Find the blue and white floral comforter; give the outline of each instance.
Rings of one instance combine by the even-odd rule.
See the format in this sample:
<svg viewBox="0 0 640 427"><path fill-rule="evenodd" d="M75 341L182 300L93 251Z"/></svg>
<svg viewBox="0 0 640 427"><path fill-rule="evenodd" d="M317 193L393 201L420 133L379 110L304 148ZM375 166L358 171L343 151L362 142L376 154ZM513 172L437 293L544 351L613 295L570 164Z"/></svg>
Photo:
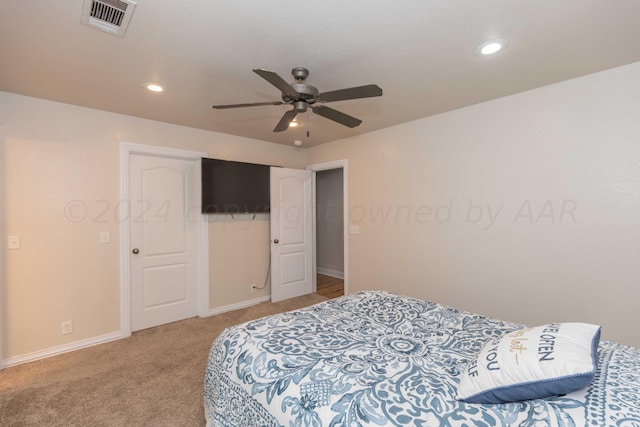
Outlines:
<svg viewBox="0 0 640 427"><path fill-rule="evenodd" d="M486 342L523 326L476 315L433 303L379 291L362 292L295 311L260 319L227 329L213 343L206 371L204 397L208 425L229 427L288 426L510 426L640 426L640 349L600 341L598 369L594 381L586 388L564 396L498 405L467 404L454 399L460 374L468 362L474 358Z"/></svg>

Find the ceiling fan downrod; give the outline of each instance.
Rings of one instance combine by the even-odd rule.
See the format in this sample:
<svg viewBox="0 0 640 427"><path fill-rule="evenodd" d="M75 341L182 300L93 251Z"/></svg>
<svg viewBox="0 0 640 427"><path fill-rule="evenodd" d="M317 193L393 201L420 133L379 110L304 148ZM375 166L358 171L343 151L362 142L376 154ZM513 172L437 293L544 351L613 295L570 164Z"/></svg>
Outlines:
<svg viewBox="0 0 640 427"><path fill-rule="evenodd" d="M309 75L309 71L307 68L303 67L296 67L291 70L291 73L296 80L301 81L305 80L308 76Z"/></svg>

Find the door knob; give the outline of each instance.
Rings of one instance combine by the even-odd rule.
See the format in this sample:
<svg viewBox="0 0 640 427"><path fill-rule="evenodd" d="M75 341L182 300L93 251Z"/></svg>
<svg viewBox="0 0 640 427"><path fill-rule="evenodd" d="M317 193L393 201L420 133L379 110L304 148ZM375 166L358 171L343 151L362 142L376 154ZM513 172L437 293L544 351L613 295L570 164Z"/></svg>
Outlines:
<svg viewBox="0 0 640 427"><path fill-rule="evenodd" d="M137 254L139 253L139 249L138 248L134 248L132 251L133 254Z"/></svg>
<svg viewBox="0 0 640 427"><path fill-rule="evenodd" d="M274 239L273 243L274 241L274 244L278 244L279 242L279 240L278 239Z"/></svg>

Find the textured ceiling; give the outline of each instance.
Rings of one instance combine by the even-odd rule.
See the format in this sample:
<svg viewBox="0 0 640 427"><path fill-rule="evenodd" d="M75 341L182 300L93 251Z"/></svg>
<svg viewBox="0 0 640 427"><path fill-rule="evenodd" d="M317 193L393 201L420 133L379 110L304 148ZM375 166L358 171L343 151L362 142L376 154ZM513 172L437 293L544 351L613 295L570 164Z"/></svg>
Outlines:
<svg viewBox="0 0 640 427"><path fill-rule="evenodd" d="M139 0L124 39L80 24L83 0L1 0L0 5L0 90L140 117L285 144L301 139L306 147L394 125L640 60L640 0L562 0L452 0L356 1L333 0L303 1ZM312 72L307 80L322 92L373 83L377 84L385 91L383 97L335 102L327 105L363 120L361 126L350 129L309 112L298 117L303 125L277 134L271 131L289 106L267 106L215 111L210 105L281 100L278 90L250 70L258 67L276 72L291 82L290 68L303 65ZM509 48L491 57L482 57L473 52L480 43L491 38L509 39ZM150 81L164 85L164 93L151 93L143 87Z"/></svg>

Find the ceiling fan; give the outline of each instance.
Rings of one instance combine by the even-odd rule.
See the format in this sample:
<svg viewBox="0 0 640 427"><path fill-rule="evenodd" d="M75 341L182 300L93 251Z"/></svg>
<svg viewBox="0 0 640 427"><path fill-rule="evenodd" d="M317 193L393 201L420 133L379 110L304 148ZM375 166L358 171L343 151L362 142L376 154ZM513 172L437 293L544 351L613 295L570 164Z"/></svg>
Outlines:
<svg viewBox="0 0 640 427"><path fill-rule="evenodd" d="M259 69L252 70L281 91L282 101L252 103L225 105L213 105L213 109L222 109L246 107L269 105L282 105L287 104L292 105L294 109L286 111L272 132L281 132L287 129L297 114L305 112L310 107L314 113L351 128L361 125L361 120L324 105L315 105L336 101L381 96L383 90L374 84L355 87L321 93L313 86L303 82L309 74L309 70L303 67L295 67L290 71L297 83L289 84L275 72Z"/></svg>

